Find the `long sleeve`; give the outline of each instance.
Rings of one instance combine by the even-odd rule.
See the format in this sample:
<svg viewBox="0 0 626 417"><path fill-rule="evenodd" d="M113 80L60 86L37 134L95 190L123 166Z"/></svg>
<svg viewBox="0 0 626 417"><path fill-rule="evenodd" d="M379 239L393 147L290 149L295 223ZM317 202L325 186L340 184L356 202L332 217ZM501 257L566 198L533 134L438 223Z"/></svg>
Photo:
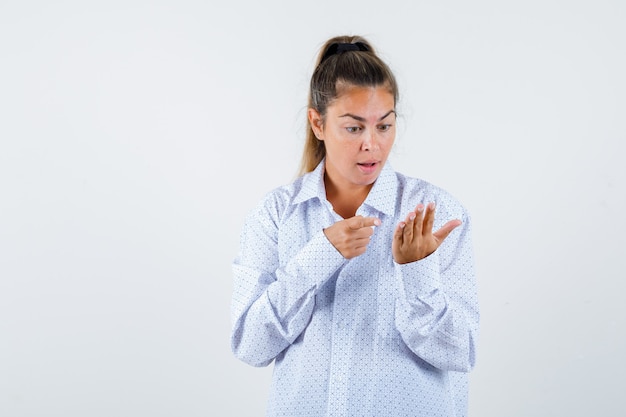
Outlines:
<svg viewBox="0 0 626 417"><path fill-rule="evenodd" d="M266 366L280 353L297 339L309 322L314 309L316 292L346 261L327 239L321 229L289 259L281 264L278 247L280 215L277 208L261 206L248 217L242 233L240 253L233 263L234 284L231 308L231 348L236 357L245 362L255 366Z"/></svg>
<svg viewBox="0 0 626 417"><path fill-rule="evenodd" d="M426 259L403 265L395 264L395 270L401 281L400 289L396 302L396 311L395 316L396 326L405 343L415 354L435 367L444 370L467 372L474 367L479 317L477 294L473 265L470 232L470 216L464 215L462 225L452 232L440 247Z"/></svg>

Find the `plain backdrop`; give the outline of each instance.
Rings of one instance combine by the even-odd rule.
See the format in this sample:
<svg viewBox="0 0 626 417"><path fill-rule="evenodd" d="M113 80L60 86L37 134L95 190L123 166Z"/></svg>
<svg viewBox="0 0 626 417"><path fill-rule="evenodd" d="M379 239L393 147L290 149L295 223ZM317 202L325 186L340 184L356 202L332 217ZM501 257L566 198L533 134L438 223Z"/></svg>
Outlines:
<svg viewBox="0 0 626 417"><path fill-rule="evenodd" d="M0 417L262 416L272 368L253 368L234 359L229 346L231 270L244 217L266 192L295 178L304 134L307 87L317 50L328 37L340 34L366 35L395 72L401 88L399 132L390 161L396 170L427 180L450 191L468 208L474 219L474 243L482 318L477 367L471 375L470 415L484 417L623 416L626 366L626 307L623 301L626 254L624 146L626 135L626 4L622 0L432 1L153 1L0 1Z"/></svg>

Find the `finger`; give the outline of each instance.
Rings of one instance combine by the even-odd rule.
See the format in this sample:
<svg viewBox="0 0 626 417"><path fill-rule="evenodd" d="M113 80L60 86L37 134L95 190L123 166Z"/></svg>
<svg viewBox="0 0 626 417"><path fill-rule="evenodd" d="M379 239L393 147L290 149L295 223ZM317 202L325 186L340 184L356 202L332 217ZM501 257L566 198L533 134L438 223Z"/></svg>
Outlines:
<svg viewBox="0 0 626 417"><path fill-rule="evenodd" d="M410 212L407 217L407 220L405 221L406 225L403 229L403 243L409 244L408 243L412 242L414 234L414 229L416 221L416 213L414 212Z"/></svg>
<svg viewBox="0 0 626 417"><path fill-rule="evenodd" d="M435 213L435 203L431 202L426 206L425 210L422 234L431 234L433 229Z"/></svg>
<svg viewBox="0 0 626 417"><path fill-rule="evenodd" d="M351 234L352 238L355 239L360 239L369 238L373 235L374 231L374 227L364 227L357 230L353 230Z"/></svg>
<svg viewBox="0 0 626 417"><path fill-rule="evenodd" d="M363 219L363 227L381 226L381 221L379 218L373 217L366 217L364 218Z"/></svg>
<svg viewBox="0 0 626 417"><path fill-rule="evenodd" d="M442 242L454 229L462 224L461 220L457 219L449 221L445 224L437 231L432 235L440 242Z"/></svg>
<svg viewBox="0 0 626 417"><path fill-rule="evenodd" d="M371 240L371 236L364 236L353 240L353 242L352 246L354 251L359 253L360 254L364 253L366 250Z"/></svg>
<svg viewBox="0 0 626 417"><path fill-rule="evenodd" d="M380 226L381 222L379 218L373 217L364 217L359 215L348 219L348 227L352 230L357 230L365 227Z"/></svg>
<svg viewBox="0 0 626 417"><path fill-rule="evenodd" d="M416 219L413 226L414 230L414 234L417 236L421 236L422 235L423 227L424 205L419 203L416 207Z"/></svg>
<svg viewBox="0 0 626 417"><path fill-rule="evenodd" d="M346 220L348 225L348 228L352 230L357 230L363 227L363 217L360 215L358 215L353 217Z"/></svg>
<svg viewBox="0 0 626 417"><path fill-rule="evenodd" d="M406 224L404 221L400 221L402 222L399 222L395 230L393 238L397 243L401 245L403 242L403 229L405 228Z"/></svg>
<svg viewBox="0 0 626 417"><path fill-rule="evenodd" d="M370 243L371 239L371 235L369 236L361 236L353 240L355 246L357 247L366 246Z"/></svg>

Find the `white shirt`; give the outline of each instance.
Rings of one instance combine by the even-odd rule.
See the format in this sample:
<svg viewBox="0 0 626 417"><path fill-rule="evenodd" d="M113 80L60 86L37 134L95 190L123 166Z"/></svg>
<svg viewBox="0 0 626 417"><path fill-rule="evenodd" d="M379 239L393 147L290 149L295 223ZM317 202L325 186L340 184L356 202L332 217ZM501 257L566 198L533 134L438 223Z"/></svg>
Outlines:
<svg viewBox="0 0 626 417"><path fill-rule="evenodd" d="M324 165L324 160L315 170L269 193L248 216L241 235L240 251L233 264L234 282L232 301L232 350L238 359L255 366L265 366L275 361L267 416L377 416L430 416L467 416L468 372L474 367L479 315L470 237L470 219L466 210L449 193L426 182L397 173L387 163L357 214L379 218L383 224L376 227L366 253L349 260L345 259L326 238L323 229L342 219L327 200L323 181ZM449 220L460 219L463 223L453 231L433 254L419 261L401 265L394 262L391 251L392 236L397 225L418 204L436 202L435 231Z"/></svg>

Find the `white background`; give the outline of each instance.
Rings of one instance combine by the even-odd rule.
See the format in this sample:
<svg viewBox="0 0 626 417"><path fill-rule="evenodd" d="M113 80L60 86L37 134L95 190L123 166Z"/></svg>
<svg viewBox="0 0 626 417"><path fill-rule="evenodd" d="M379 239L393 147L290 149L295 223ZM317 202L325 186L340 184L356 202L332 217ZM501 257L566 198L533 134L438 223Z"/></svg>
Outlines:
<svg viewBox="0 0 626 417"><path fill-rule="evenodd" d="M623 144L626 138L626 4L621 0L556 1L317 1L213 2L203 1L1 1L0 6L0 417L51 416L262 416L272 368L256 369L235 360L229 349L231 262L236 254L243 217L266 192L295 178L302 143L308 81L317 50L330 35L362 34L372 42L397 75L401 90L400 129L391 161L395 169L446 188L467 206L474 218L474 242L482 312L482 326L477 368L471 375L470 415L484 417L520 416L621 416L624 409L626 307L623 302L626 194Z"/></svg>

